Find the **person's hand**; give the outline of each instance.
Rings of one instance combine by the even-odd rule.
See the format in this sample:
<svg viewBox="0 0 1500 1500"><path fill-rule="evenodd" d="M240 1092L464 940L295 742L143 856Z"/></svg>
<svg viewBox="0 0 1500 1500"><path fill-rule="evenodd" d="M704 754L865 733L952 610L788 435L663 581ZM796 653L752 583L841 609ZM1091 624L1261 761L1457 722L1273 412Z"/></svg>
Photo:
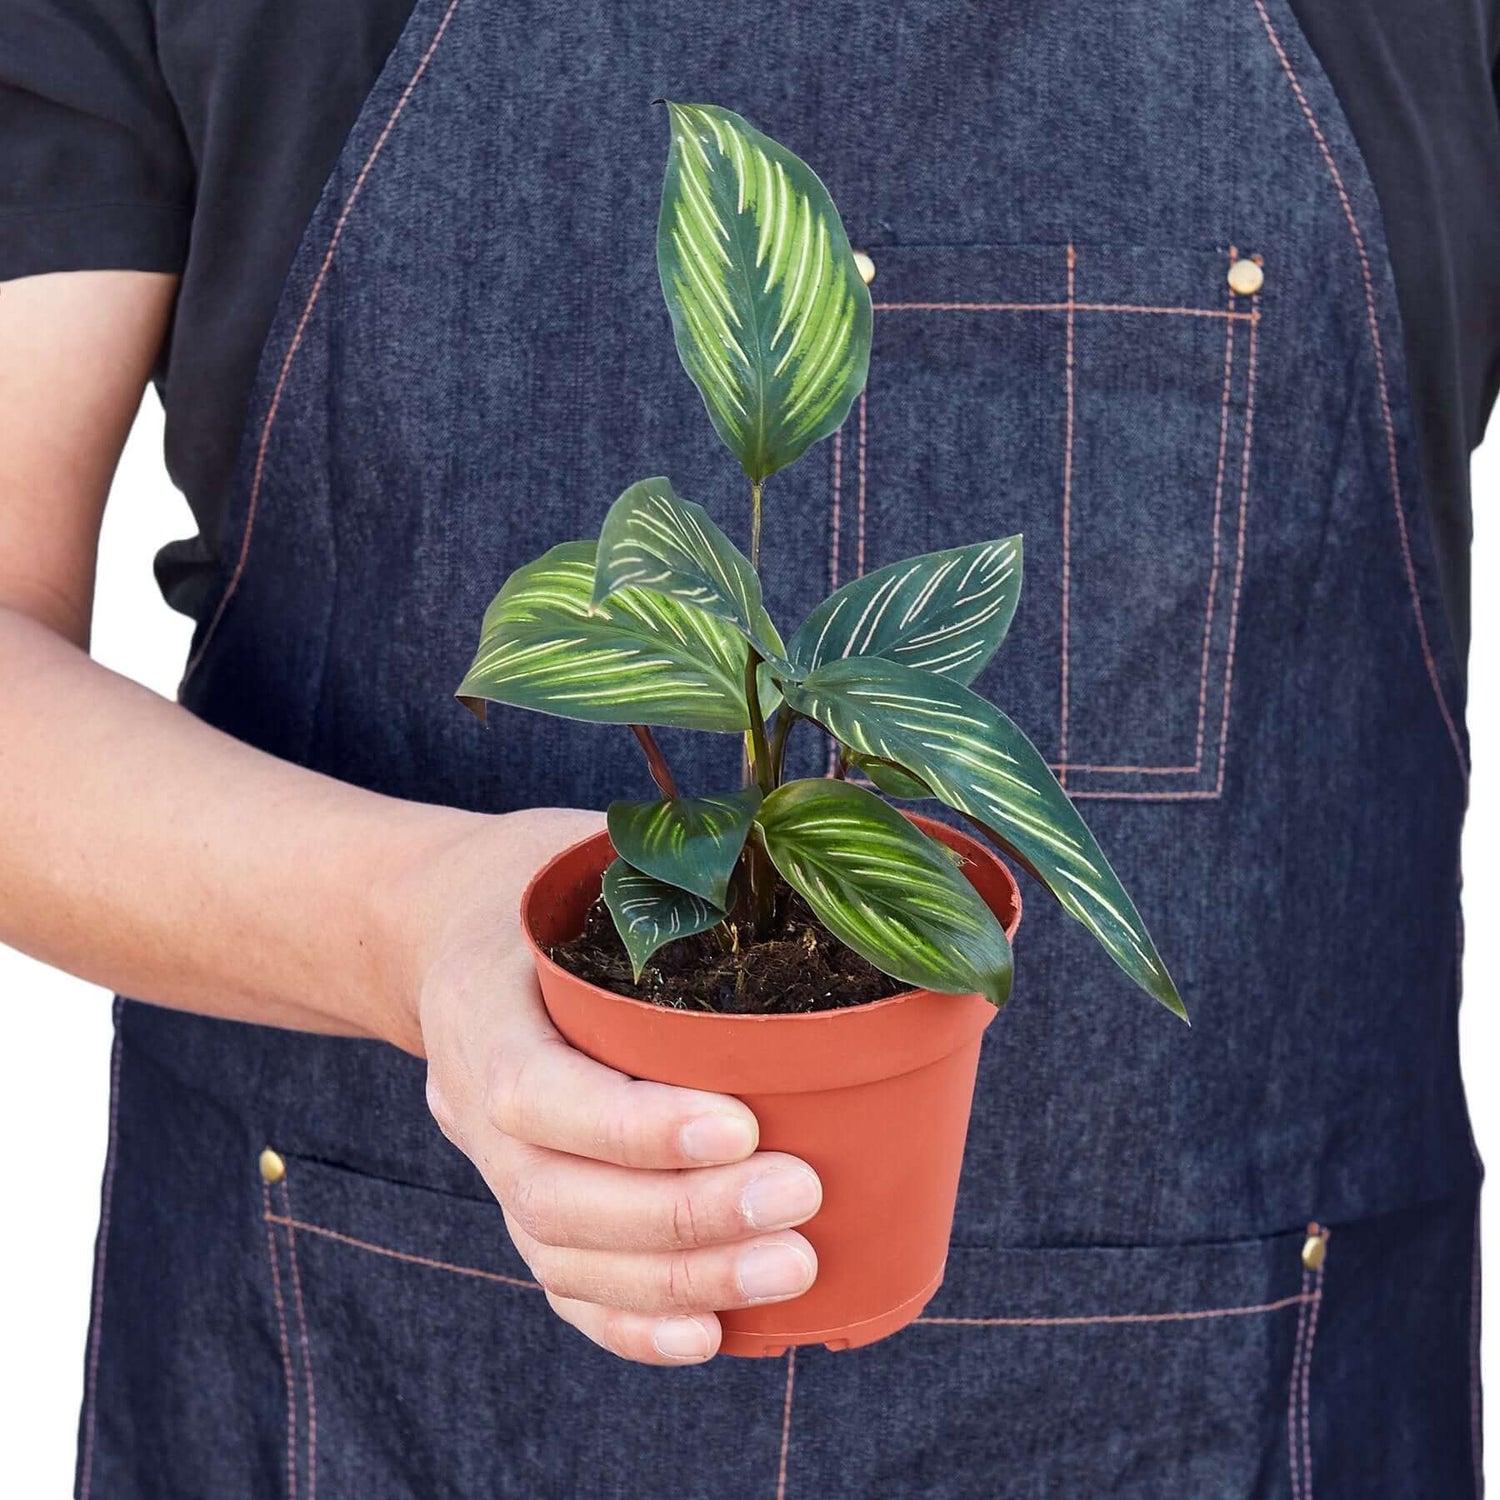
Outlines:
<svg viewBox="0 0 1500 1500"><path fill-rule="evenodd" d="M818 1211L822 1189L812 1169L790 1155L757 1151L758 1127L751 1110L733 1098L630 1079L566 1045L546 1015L519 923L519 897L529 877L553 854L602 827L600 814L549 808L484 820L442 852L424 897L429 931L417 979L416 1018L428 1064L428 1101L440 1128L477 1166L502 1206L512 1239L558 1314L600 1345L625 1358L660 1365L700 1363L718 1352L721 1331L715 1311L800 1296L816 1275L816 1254L794 1229Z"/></svg>

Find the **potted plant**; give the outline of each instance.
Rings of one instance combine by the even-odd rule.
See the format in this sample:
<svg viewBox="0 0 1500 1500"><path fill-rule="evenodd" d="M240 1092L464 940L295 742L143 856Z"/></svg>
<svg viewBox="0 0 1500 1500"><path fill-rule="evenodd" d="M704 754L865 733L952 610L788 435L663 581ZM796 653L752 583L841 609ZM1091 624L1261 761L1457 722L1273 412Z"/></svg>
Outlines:
<svg viewBox="0 0 1500 1500"><path fill-rule="evenodd" d="M763 607L759 568L765 483L842 424L867 377L873 309L840 218L824 186L804 162L724 108L668 103L671 140L656 243L660 276L681 360L750 486L749 556L662 476L633 484L610 507L597 541L567 541L510 575L486 613L478 651L457 695L482 716L486 700L634 730L661 796L608 808L608 831L563 853L538 874L523 899L523 920L553 1023L574 1046L633 1076L742 1096L760 1119L762 1146L802 1155L824 1180L824 1206L807 1231L820 1255L820 1278L803 1298L722 1315L726 1352L768 1355L800 1342L849 1347L887 1335L917 1316L942 1279L982 1032L1009 994L1020 899L1013 878L987 846L947 825L899 811L883 798L938 800L1042 883L1144 989L1185 1019L1182 1003L1134 907L1078 813L1027 736L968 686L1002 643L1020 596L1021 538L984 541L891 564L839 588L785 642ZM679 788L650 726L743 735L746 773L740 788ZM834 775L789 781L783 774L788 737L798 723L824 731L838 748Z"/></svg>

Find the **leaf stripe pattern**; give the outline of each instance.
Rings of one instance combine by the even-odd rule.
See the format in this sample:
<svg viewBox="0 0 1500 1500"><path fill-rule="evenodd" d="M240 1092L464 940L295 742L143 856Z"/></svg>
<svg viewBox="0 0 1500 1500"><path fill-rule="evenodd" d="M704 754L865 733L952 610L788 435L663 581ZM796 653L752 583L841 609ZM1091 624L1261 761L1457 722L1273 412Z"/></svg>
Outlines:
<svg viewBox="0 0 1500 1500"><path fill-rule="evenodd" d="M605 870L601 889L617 930L631 960L635 981L639 981L645 965L656 951L669 942L707 930L723 920L725 913L699 897L637 871L619 858Z"/></svg>
<svg viewBox="0 0 1500 1500"><path fill-rule="evenodd" d="M966 684L976 677L1005 638L1018 604L1022 578L1022 537L1013 537L921 555L877 570L850 582L819 605L794 636L786 654L803 675L827 661L862 656L880 656Z"/></svg>
<svg viewBox="0 0 1500 1500"><path fill-rule="evenodd" d="M724 907L727 903L729 881L762 798L759 790L750 789L726 795L647 802L617 801L608 808L608 830L616 852L637 870Z"/></svg>
<svg viewBox="0 0 1500 1500"><path fill-rule="evenodd" d="M621 589L638 588L668 597L723 618L742 632L764 659L781 661L782 643L764 608L760 582L748 560L700 506L676 495L668 479L656 476L631 486L616 500L605 519L598 546L593 602L600 605Z"/></svg>
<svg viewBox="0 0 1500 1500"><path fill-rule="evenodd" d="M983 994L998 1006L1005 1003L1012 981L1009 943L996 917L956 867L947 850L872 793L845 781L815 779L787 783L768 797L756 817L769 855L784 879L801 893L826 928L882 971L911 984L945 992Z"/></svg>
<svg viewBox="0 0 1500 1500"><path fill-rule="evenodd" d="M925 783L937 798L993 831L999 843L1014 849L1072 915L1085 925L1129 976L1177 1014L1186 1016L1179 996L1135 908L1095 840L1038 751L1014 723L998 709L960 683L879 658L856 658L827 662L801 684L786 684L787 701L861 755L890 760Z"/></svg>
<svg viewBox="0 0 1500 1500"><path fill-rule="evenodd" d="M823 184L805 163L731 112L717 106L669 103L672 135L658 229L658 266L683 365L699 388L717 432L755 483L784 467L841 424L867 376L872 315L869 293L858 273L842 222Z"/></svg>
<svg viewBox="0 0 1500 1500"><path fill-rule="evenodd" d="M484 699L591 722L643 723L735 733L749 728L742 683L748 651L739 633L712 615L644 590L630 589L613 595L606 606L593 606L595 545L589 541L562 544L512 574L485 614L478 651L458 691L458 697L479 712Z"/></svg>

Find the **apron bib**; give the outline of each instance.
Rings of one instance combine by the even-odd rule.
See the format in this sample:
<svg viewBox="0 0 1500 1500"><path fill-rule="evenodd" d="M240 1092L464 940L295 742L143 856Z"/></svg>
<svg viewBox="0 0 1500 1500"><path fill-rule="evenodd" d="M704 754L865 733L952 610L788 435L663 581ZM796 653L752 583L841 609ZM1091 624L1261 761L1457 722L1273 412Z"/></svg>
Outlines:
<svg viewBox="0 0 1500 1500"><path fill-rule="evenodd" d="M1397 310L1377 201L1337 102L1283 0L859 4L420 0L309 224L268 339L248 420L221 572L182 690L196 714L273 753L385 793L488 810L650 795L630 735L493 707L485 730L452 701L486 603L511 568L597 526L627 483L660 472L739 533L745 501L672 348L653 247L666 129L655 95L729 105L814 164L877 272L870 384L840 434L766 488L767 605L788 630L838 582L918 551L1024 531L1028 579L1010 641L978 684L1037 739L1130 887L1194 1015L1191 1031L1161 1016L1052 902L1030 901L1011 1005L987 1036L946 1284L913 1329L872 1349L664 1372L623 1365L553 1319L476 1174L426 1117L422 1065L386 1047L239 1026L123 1003L79 1489L99 1496L744 1497L1109 1497L1173 1500L1477 1494L1477 1184L1457 1060L1459 837L1467 784L1461 672L1444 624L1418 471ZM685 785L730 785L740 753L733 736L666 737ZM268 1143L289 1163L274 1186L255 1171ZM1259 290L1233 291L1230 266L1261 266ZM796 740L807 774L823 765L812 734Z"/></svg>

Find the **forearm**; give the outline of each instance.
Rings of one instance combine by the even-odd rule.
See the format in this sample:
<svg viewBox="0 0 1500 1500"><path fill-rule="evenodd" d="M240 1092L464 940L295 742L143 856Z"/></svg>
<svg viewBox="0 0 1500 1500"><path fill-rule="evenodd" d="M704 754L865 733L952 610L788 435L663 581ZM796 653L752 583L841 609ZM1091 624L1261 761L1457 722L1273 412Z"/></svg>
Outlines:
<svg viewBox="0 0 1500 1500"><path fill-rule="evenodd" d="M382 797L274 759L204 725L183 709L92 662L82 651L22 612L0 607L0 874L0 939L84 978L162 1004L220 1016L326 1032L379 1036L418 1051L414 1006L419 931L433 916L413 894L427 888L406 878L487 819Z"/></svg>

